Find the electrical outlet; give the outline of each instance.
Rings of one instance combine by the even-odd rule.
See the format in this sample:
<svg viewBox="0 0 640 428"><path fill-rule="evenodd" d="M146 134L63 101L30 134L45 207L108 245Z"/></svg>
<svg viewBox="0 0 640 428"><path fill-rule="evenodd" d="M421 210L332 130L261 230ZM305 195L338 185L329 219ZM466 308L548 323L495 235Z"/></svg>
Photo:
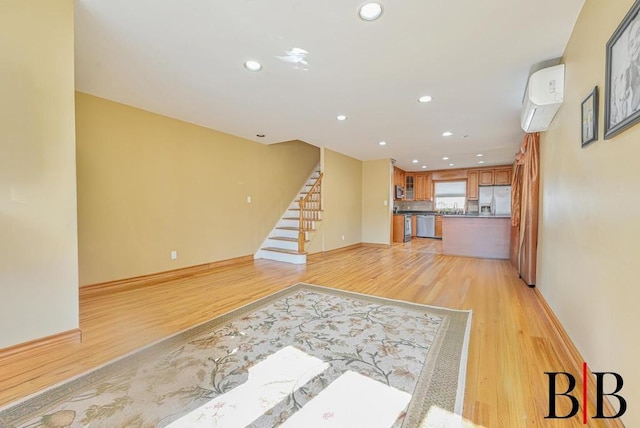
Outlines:
<svg viewBox="0 0 640 428"><path fill-rule="evenodd" d="M384 206L387 206L388 205L388 201L386 200L384 200L383 203Z"/></svg>
<svg viewBox="0 0 640 428"><path fill-rule="evenodd" d="M345 238L345 235L342 235L342 239L344 242Z"/></svg>
<svg viewBox="0 0 640 428"><path fill-rule="evenodd" d="M177 256L177 251L174 250L173 252L172 250L170 256L172 260L173 260L177 259L178 255Z"/></svg>
<svg viewBox="0 0 640 428"><path fill-rule="evenodd" d="M251 196L247 196L247 203L251 203L252 201L252 200Z"/></svg>

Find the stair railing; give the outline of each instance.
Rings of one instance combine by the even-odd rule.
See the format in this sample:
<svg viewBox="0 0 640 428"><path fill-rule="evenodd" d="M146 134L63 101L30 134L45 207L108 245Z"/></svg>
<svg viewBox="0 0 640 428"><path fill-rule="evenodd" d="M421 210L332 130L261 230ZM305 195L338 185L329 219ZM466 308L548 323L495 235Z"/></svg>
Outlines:
<svg viewBox="0 0 640 428"><path fill-rule="evenodd" d="M309 190L305 197L301 197L299 201L300 216L299 221L298 248L298 252L301 253L305 251L306 232L313 229L313 222L319 220L322 207L321 188L323 173L320 173L318 178Z"/></svg>

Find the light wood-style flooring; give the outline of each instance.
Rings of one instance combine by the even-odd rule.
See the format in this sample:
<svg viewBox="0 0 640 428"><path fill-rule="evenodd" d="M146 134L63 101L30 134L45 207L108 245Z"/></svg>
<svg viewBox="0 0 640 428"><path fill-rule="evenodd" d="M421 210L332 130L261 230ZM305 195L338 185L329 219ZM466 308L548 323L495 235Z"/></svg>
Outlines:
<svg viewBox="0 0 640 428"><path fill-rule="evenodd" d="M563 343L543 309L539 293L521 282L509 262L440 255L441 241L422 238L403 244L394 244L391 249L363 247L313 258L307 265L299 266L264 260L219 268L206 273L161 284L111 293L98 292L80 293L80 323L84 343L51 350L44 354L34 351L28 354L0 360L0 406L103 364L143 346L298 282L304 282L390 298L458 309L473 309L473 317L465 393L464 416L476 424L487 427L560 426L584 426L579 415L569 420L554 421L546 419L548 400L547 371L568 371L579 377L582 367L574 367ZM613 422L589 420L589 426L608 426ZM559 397L558 412L566 412L567 407Z"/></svg>

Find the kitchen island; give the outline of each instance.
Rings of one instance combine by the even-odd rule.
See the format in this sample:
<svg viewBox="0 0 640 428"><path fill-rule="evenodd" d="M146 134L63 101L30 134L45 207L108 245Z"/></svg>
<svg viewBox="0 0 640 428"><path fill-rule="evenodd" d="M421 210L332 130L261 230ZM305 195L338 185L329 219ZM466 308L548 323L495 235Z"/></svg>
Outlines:
<svg viewBox="0 0 640 428"><path fill-rule="evenodd" d="M442 248L443 254L451 255L498 259L509 259L510 251L511 219L508 215L468 215L443 215Z"/></svg>

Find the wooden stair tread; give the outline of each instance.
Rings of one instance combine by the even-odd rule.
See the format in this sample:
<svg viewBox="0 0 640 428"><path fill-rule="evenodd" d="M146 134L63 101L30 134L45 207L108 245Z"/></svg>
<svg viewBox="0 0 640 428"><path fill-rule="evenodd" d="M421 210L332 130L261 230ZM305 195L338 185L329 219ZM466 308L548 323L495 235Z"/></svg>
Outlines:
<svg viewBox="0 0 640 428"><path fill-rule="evenodd" d="M305 255L308 253L304 252L299 252L296 250L290 250L273 247L263 247L262 250L289 254L294 255Z"/></svg>
<svg viewBox="0 0 640 428"><path fill-rule="evenodd" d="M281 230L289 230L297 231L301 230L297 227L277 227L274 229ZM307 229L304 231L315 231L315 229Z"/></svg>
<svg viewBox="0 0 640 428"><path fill-rule="evenodd" d="M298 239L296 238L292 238L276 236L274 237L269 237L268 239L285 241L290 242L298 242ZM309 240L305 240L306 243L310 242Z"/></svg>
<svg viewBox="0 0 640 428"><path fill-rule="evenodd" d="M297 217L282 217L282 220L298 220L301 218ZM318 219L306 217L304 217L303 220L312 221L320 221L323 219Z"/></svg>

